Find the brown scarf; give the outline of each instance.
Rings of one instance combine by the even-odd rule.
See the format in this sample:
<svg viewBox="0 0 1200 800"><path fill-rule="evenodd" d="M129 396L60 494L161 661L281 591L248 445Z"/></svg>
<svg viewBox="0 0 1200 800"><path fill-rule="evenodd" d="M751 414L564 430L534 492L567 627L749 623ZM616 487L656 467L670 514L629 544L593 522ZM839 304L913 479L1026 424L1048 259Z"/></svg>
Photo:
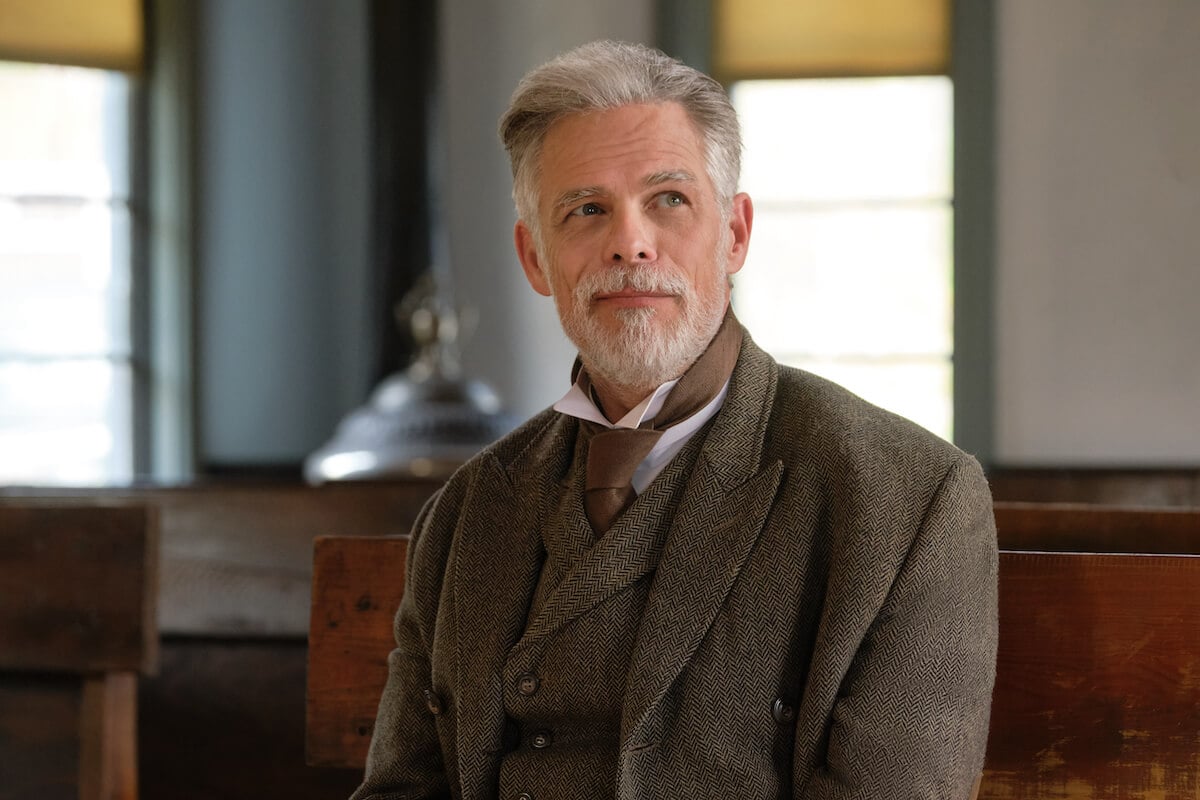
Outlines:
<svg viewBox="0 0 1200 800"><path fill-rule="evenodd" d="M637 496L630 482L634 472L663 434L664 430L689 418L708 404L728 380L740 352L742 330L730 309L717 332L706 349L670 391L662 408L653 419L644 421L638 429L618 428L611 429L590 421L581 422L582 430L589 436L584 504L588 518L597 534L603 534ZM578 377L585 392L590 389L590 381L584 370Z"/></svg>

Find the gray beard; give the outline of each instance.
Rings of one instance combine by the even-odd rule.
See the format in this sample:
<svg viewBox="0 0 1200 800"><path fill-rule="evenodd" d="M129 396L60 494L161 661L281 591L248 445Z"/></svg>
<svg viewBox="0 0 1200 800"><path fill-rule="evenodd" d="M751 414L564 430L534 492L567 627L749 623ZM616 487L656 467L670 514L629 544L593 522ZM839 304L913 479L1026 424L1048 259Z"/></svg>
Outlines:
<svg viewBox="0 0 1200 800"><path fill-rule="evenodd" d="M723 320L726 304L726 277L724 269L715 270L708 298L693 290L684 276L650 264L628 267L613 267L597 272L576 286L573 311L564 315L560 305L560 315L565 332L579 350L581 359L591 376L621 389L651 390L665 382L680 377L703 353ZM619 309L615 315L623 325L614 333L600 325L591 312L591 298L599 293L613 292L629 287L637 291L660 291L676 295L682 303L680 322L670 329L655 324L656 308Z"/></svg>

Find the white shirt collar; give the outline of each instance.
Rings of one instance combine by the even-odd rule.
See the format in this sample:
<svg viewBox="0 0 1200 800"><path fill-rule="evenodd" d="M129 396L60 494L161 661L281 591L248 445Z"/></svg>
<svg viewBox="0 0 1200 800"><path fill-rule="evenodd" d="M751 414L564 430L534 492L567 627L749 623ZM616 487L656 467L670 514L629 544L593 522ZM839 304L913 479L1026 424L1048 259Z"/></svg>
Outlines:
<svg viewBox="0 0 1200 800"><path fill-rule="evenodd" d="M553 406L555 410L578 418L598 423L608 428L637 428L646 420L651 419L662 409L669 391L677 384L679 379L673 379L662 384L615 423L610 422L587 394L577 380L565 395Z"/></svg>

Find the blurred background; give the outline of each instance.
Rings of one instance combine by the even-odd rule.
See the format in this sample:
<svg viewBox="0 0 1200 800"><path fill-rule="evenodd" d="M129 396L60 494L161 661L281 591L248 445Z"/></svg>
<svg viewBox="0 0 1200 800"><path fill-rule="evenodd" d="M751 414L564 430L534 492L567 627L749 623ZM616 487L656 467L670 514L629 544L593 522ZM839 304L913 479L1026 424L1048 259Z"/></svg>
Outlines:
<svg viewBox="0 0 1200 800"><path fill-rule="evenodd" d="M736 281L735 308L759 341L782 360L826 375L956 441L991 466L1178 466L1200 461L1199 315L1200 109L1199 7L1187 0L801 3L626 0L610 3L322 0L163 0L33 4L4 0L0 59L0 484L101 485L251 475L290 476L382 379L411 362L415 343L393 309L437 257L445 290L472 321L459 338L464 373L491 386L514 417L528 416L563 393L573 352L560 333L551 303L528 290L512 252L510 180L494 126L522 72L564 49L600 36L653 43L726 81L742 116L747 147L743 183L759 210L749 263ZM25 6L61 7L59 21L19 42Z"/></svg>
<svg viewBox="0 0 1200 800"><path fill-rule="evenodd" d="M511 178L495 125L522 73L563 50L602 37L651 43L724 81L741 116L746 147L742 184L757 206L750 256L733 289L737 315L778 359L825 375L974 452L986 466L996 500L1200 507L1200 102L1200 4L1190 0L406 0L0 0L0 513L0 797L82 797L68 778L101 743L142 797L174 800L347 797L361 775L361 762L339 770L305 767L308 633L316 535L403 535L443 475L430 460L402 480L305 484L305 464L382 395L409 399L433 352L467 391L427 393L423 399L472 398L510 424L554 402L567 389L573 356L550 301L529 290L512 248ZM79 698L98 680L89 644L65 677L61 641L22 662L15 647L113 618L111 598L129 597L144 640L108 709L122 725L80 725L91 706ZM395 403L371 424L415 438L472 428L440 405ZM137 558L100 555L118 533L101 525L100 507L137 508ZM81 544L46 547L72 511ZM336 732L365 748L370 719ZM119 588L83 592L101 575ZM33 601L49 603L56 617L29 612Z"/></svg>

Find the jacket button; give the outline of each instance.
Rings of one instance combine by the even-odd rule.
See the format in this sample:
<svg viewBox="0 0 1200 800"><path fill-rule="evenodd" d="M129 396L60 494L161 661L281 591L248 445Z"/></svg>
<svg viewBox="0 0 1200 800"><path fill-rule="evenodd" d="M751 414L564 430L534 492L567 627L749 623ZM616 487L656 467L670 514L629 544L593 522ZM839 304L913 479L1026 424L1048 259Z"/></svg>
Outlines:
<svg viewBox="0 0 1200 800"><path fill-rule="evenodd" d="M436 716L442 714L444 709L442 701L440 697L430 689L426 689L424 693L427 708L430 713Z"/></svg>
<svg viewBox="0 0 1200 800"><path fill-rule="evenodd" d="M795 709L792 705L788 704L781 698L775 700L772 709L772 715L775 721L780 724L790 724L794 722L796 713Z"/></svg>
<svg viewBox="0 0 1200 800"><path fill-rule="evenodd" d="M516 800L533 800L533 796L529 793L523 792L517 796Z"/></svg>
<svg viewBox="0 0 1200 800"><path fill-rule="evenodd" d="M540 681L535 675L527 673L521 676L518 680L518 691L525 696L533 696L538 690L540 685Z"/></svg>
<svg viewBox="0 0 1200 800"><path fill-rule="evenodd" d="M530 740L531 746L535 749L545 749L551 746L553 740L550 731L541 730L533 733Z"/></svg>

